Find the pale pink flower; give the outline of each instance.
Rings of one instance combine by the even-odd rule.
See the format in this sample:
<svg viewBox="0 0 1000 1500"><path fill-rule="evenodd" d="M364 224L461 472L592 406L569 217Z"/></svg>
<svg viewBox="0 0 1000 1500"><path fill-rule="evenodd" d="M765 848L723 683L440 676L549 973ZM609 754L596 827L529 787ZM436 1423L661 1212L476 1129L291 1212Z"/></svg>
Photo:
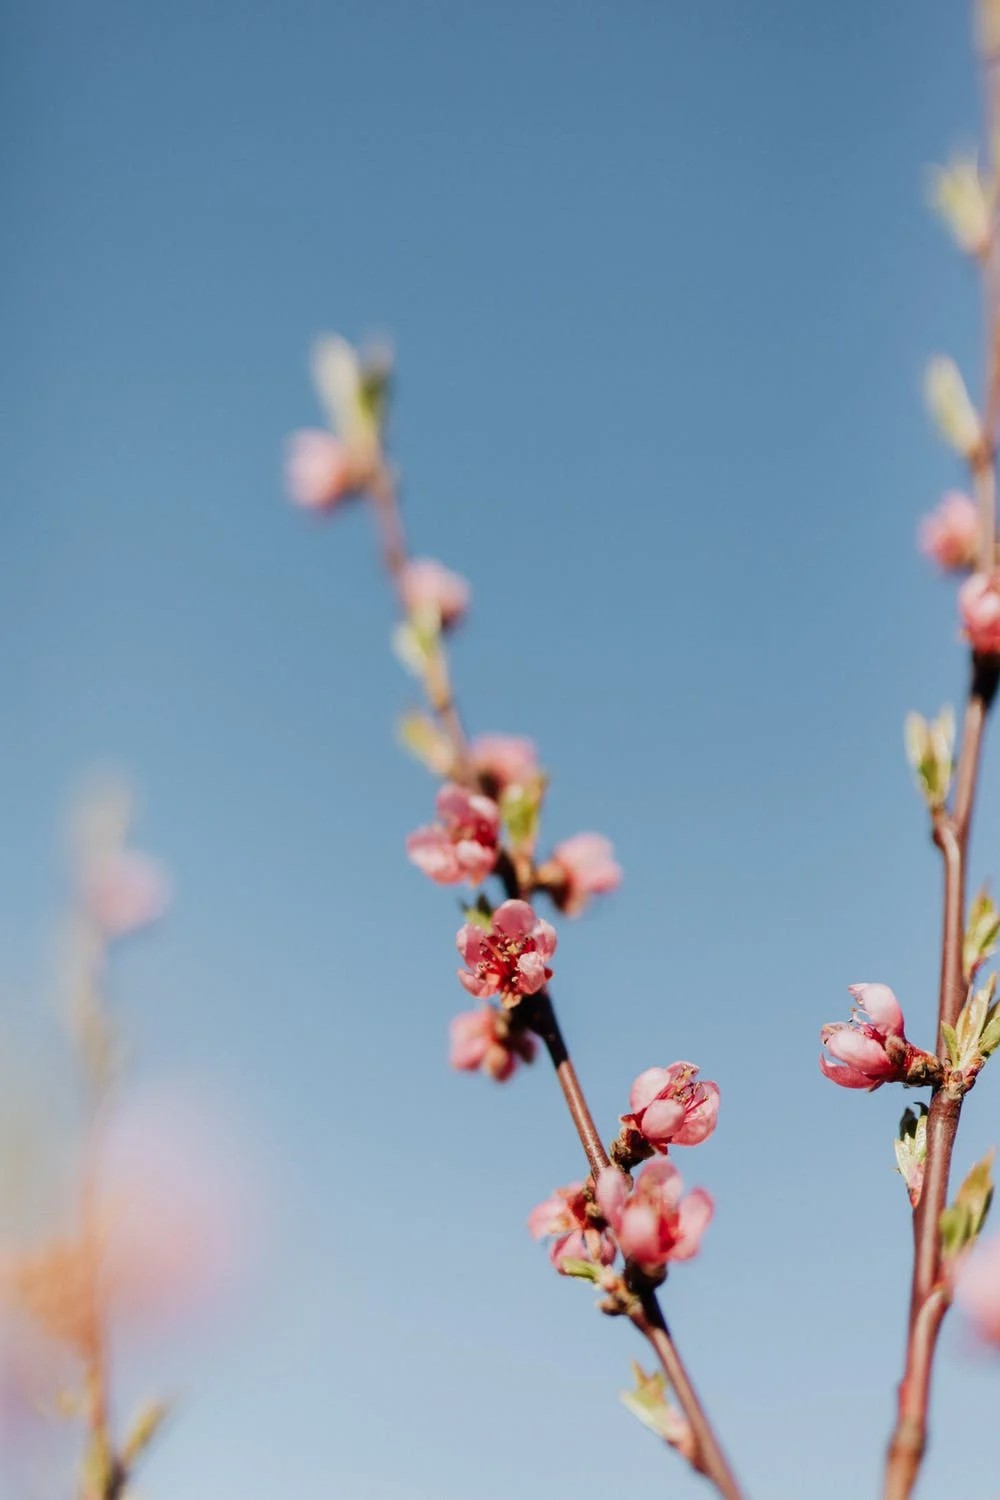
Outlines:
<svg viewBox="0 0 1000 1500"><path fill-rule="evenodd" d="M841 1086L872 1091L888 1080L901 1078L905 1070L902 1065L905 1052L909 1047L904 1034L904 1016L893 992L886 984L864 983L850 986L849 991L856 1003L849 1022L830 1023L822 1028L821 1040L835 1061L820 1056L820 1067L825 1076ZM901 1046L887 1050L890 1038L895 1039Z"/></svg>
<svg viewBox="0 0 1000 1500"><path fill-rule="evenodd" d="M540 873L540 878L549 887L559 909L569 916L575 916L582 912L593 895L609 893L621 886L622 870L613 857L613 846L607 838L595 833L580 833L558 845Z"/></svg>
<svg viewBox="0 0 1000 1500"><path fill-rule="evenodd" d="M446 783L436 797L437 824L418 829L407 838L406 846L409 857L430 879L443 884L453 884L466 880L475 885L481 884L493 869L496 862L499 831L499 812L495 803L485 795L473 793L455 783Z"/></svg>
<svg viewBox="0 0 1000 1500"><path fill-rule="evenodd" d="M471 765L476 774L492 794L498 793L509 785L525 785L540 774L536 748L530 738L490 733L478 736L472 741L469 750Z"/></svg>
<svg viewBox="0 0 1000 1500"><path fill-rule="evenodd" d="M528 1218L529 1231L535 1240L552 1238L549 1255L553 1265L562 1273L563 1259L585 1260L608 1265L615 1259L616 1249L610 1238L595 1228L587 1213L588 1201L581 1181L559 1189L532 1210Z"/></svg>
<svg viewBox="0 0 1000 1500"><path fill-rule="evenodd" d="M959 609L965 638L975 653L982 655L1000 654L1000 573L994 572L988 575L977 573L966 580L958 593Z"/></svg>
<svg viewBox="0 0 1000 1500"><path fill-rule="evenodd" d="M995 1234L986 1241L978 1243L962 1260L958 1270L955 1287L956 1301L972 1322L980 1336L988 1342L1000 1346L1000 1234Z"/></svg>
<svg viewBox="0 0 1000 1500"><path fill-rule="evenodd" d="M452 1067L462 1071L483 1071L496 1082L506 1081L516 1069L520 1061L531 1062L535 1052L535 1039L526 1032L511 1029L506 1017L492 1007L487 1006L457 1015L450 1024L450 1043L449 1060Z"/></svg>
<svg viewBox="0 0 1000 1500"><path fill-rule="evenodd" d="M458 972L459 980L470 994L484 999L497 994L513 1004L520 996L538 993L551 976L548 961L554 953L557 941L552 925L537 917L529 904L520 900L507 900L494 912L489 933L471 922L463 926L457 936L457 947L468 968Z"/></svg>
<svg viewBox="0 0 1000 1500"><path fill-rule="evenodd" d="M965 494L953 491L945 495L935 511L926 516L920 524L919 539L921 550L944 570L955 571L973 568L976 564L978 545L978 515L975 503Z"/></svg>
<svg viewBox="0 0 1000 1500"><path fill-rule="evenodd" d="M682 1198L682 1179L675 1165L666 1158L657 1158L639 1170L631 1193L626 1176L615 1167L607 1167L598 1175L596 1193L598 1206L613 1231L623 1255L649 1274L660 1272L669 1261L690 1259L697 1253L702 1235L713 1215L713 1201L707 1192L697 1188Z"/></svg>
<svg viewBox="0 0 1000 1500"><path fill-rule="evenodd" d="M655 1151L665 1152L669 1145L692 1146L705 1140L716 1128L720 1097L719 1086L713 1081L697 1081L698 1067L686 1062L677 1062L667 1067L652 1067L640 1074L633 1083L630 1094L631 1112L621 1117L623 1122L631 1124Z"/></svg>
<svg viewBox="0 0 1000 1500"><path fill-rule="evenodd" d="M95 857L85 866L82 877L82 896L86 912L109 939L121 938L151 923L163 915L169 903L170 894L169 881L163 868L148 856L130 849L117 849Z"/></svg>
<svg viewBox="0 0 1000 1500"><path fill-rule="evenodd" d="M291 434L286 441L286 482L289 494L294 503L306 509L325 511L331 510L356 490L355 478L348 450L340 440L320 429L302 429Z"/></svg>
<svg viewBox="0 0 1000 1500"><path fill-rule="evenodd" d="M429 558L414 558L405 564L400 577L400 589L406 611L411 614L433 609L437 612L442 628L446 630L458 624L467 612L470 598L470 589L466 580L437 561Z"/></svg>

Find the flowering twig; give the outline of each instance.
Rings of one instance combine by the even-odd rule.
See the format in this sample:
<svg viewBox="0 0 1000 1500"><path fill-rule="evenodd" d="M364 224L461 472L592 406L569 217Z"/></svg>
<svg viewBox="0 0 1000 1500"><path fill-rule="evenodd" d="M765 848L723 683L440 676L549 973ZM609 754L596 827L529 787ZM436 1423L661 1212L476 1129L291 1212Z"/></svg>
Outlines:
<svg viewBox="0 0 1000 1500"><path fill-rule="evenodd" d="M339 436L302 432L291 440L289 476L292 498L311 509L328 510L352 494L366 494L375 511L383 560L404 617L396 636L397 650L421 682L433 719L425 760L449 780L437 800L438 823L409 836L410 858L431 877L449 885L467 879L476 886L493 872L509 899L495 913L484 896L469 913L471 921L459 936L459 946L470 972L460 976L470 992L484 999L500 992L504 1007L460 1017L453 1029L453 1057L459 1066L481 1066L497 1080L509 1077L520 1058L531 1058L533 1034L545 1045L591 1172L587 1186L556 1198L561 1214L569 1198L582 1214L594 1211L586 1232L608 1248L602 1259L615 1256L615 1235L593 1200L602 1172L616 1177L571 1058L546 983L556 934L527 905L536 891L547 891L560 909L571 915L583 908L589 894L615 887L620 876L605 839L582 834L555 849L553 858L538 868L533 857L534 833L546 781L532 764L523 765L504 791L502 774L476 763L453 694L443 633L465 612L465 585L437 563L410 558L400 511L397 476L384 455L381 432L388 370L361 364L342 339L319 344L313 370ZM596 1262L581 1265L609 1294L603 1310L626 1316L651 1345L688 1423L676 1445L726 1500L741 1500L739 1489L666 1324L655 1290L666 1266L651 1280L628 1261L625 1276L601 1276ZM517 743L505 739L504 757L517 752ZM500 836L501 820L507 825L507 843ZM685 1255L697 1248L696 1233ZM427 725L417 732L427 740Z"/></svg>
<svg viewBox="0 0 1000 1500"><path fill-rule="evenodd" d="M942 787L929 786L933 841L941 852L943 865L943 919L937 1025L937 1053L944 1075L934 1083L926 1124L925 1162L913 1212L914 1253L904 1372L899 1391L897 1421L889 1443L884 1490L885 1500L907 1500L917 1479L927 1441L930 1390L938 1335L951 1299L951 1269L943 1253L943 1231L953 1152L965 1095L983 1059L972 1052L977 1066L963 1073L952 1042L964 1008L973 1004L964 951L967 863L986 719L1000 683L1000 643L991 609L997 597L995 437L1000 416L1000 256L996 218L997 177L983 184L975 167L973 176L966 176L964 194L938 199L960 244L979 264L982 273L986 362L982 420L977 417L962 389L955 388L953 400L936 404L943 431L968 461L975 499L974 526L965 530L967 555L944 558L940 548L929 548L947 566L974 566L977 571L964 585L959 599L971 654L971 673L951 807L947 801L947 774ZM998 116L997 65L997 6L986 4L981 9L981 42L991 154L995 153Z"/></svg>

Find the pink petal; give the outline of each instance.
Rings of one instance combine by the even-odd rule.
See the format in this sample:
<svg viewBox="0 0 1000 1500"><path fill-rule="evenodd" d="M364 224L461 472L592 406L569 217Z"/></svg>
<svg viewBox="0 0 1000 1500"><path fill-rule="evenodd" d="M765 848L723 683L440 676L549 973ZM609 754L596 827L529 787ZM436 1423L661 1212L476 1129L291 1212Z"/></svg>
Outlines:
<svg viewBox="0 0 1000 1500"><path fill-rule="evenodd" d="M713 1200L707 1192L701 1189L695 1189L681 1202L678 1213L678 1237L669 1257L674 1260L686 1260L694 1256L698 1251L702 1234L711 1220L714 1210Z"/></svg>
<svg viewBox="0 0 1000 1500"><path fill-rule="evenodd" d="M483 976L464 969L457 971L458 979L469 994L476 998L486 999L495 994L499 988L499 978L493 971L487 971Z"/></svg>
<svg viewBox="0 0 1000 1500"><path fill-rule="evenodd" d="M666 1099L653 1101L642 1113L640 1128L642 1135L653 1144L665 1144L675 1138L685 1119L685 1107L675 1100Z"/></svg>
<svg viewBox="0 0 1000 1500"><path fill-rule="evenodd" d="M647 1107L657 1096L662 1091L668 1088L676 1074L676 1070L679 1065L675 1064L672 1068L652 1067L645 1070L634 1080L630 1090L629 1107L632 1112L639 1113Z"/></svg>
<svg viewBox="0 0 1000 1500"><path fill-rule="evenodd" d="M543 919L539 919L535 922L532 932L532 936L535 942L537 950L546 960L554 954L557 946L557 935L553 926Z"/></svg>
<svg viewBox="0 0 1000 1500"><path fill-rule="evenodd" d="M636 1178L636 1192L643 1196L658 1198L662 1203L671 1208L675 1206L679 1200L682 1192L682 1180L680 1172L672 1162L665 1158L658 1158L644 1165Z"/></svg>
<svg viewBox="0 0 1000 1500"><path fill-rule="evenodd" d="M821 1071L830 1081L847 1088L872 1091L878 1086L878 1080L874 1081L865 1074L854 1068L847 1065L830 1062L824 1055L820 1055L819 1064Z"/></svg>
<svg viewBox="0 0 1000 1500"><path fill-rule="evenodd" d="M847 987L857 1004L866 1012L876 1027L886 1035L894 1035L902 1037L904 1033L904 1016L892 989L887 985L880 983L861 983Z"/></svg>
<svg viewBox="0 0 1000 1500"><path fill-rule="evenodd" d="M629 1189L627 1181L623 1173L615 1167L609 1165L599 1173L596 1182L595 1199L602 1214L614 1230L620 1221L622 1212L628 1199Z"/></svg>
<svg viewBox="0 0 1000 1500"><path fill-rule="evenodd" d="M517 986L520 992L527 995L535 994L544 986L549 972L540 954L530 952L521 955L517 961Z"/></svg>
<svg viewBox="0 0 1000 1500"><path fill-rule="evenodd" d="M661 1220L659 1213L651 1206L633 1199L626 1205L615 1233L623 1256L647 1265L662 1264L664 1258L660 1234Z"/></svg>
<svg viewBox="0 0 1000 1500"><path fill-rule="evenodd" d="M847 1026L833 1032L825 1038L827 1049L834 1058L866 1073L873 1078L889 1076L894 1070L881 1043L857 1029Z"/></svg>
<svg viewBox="0 0 1000 1500"><path fill-rule="evenodd" d="M451 1066L459 1070L474 1070L479 1068L488 1048L492 1044L493 1031L492 1018L487 1010L462 1013L453 1018L449 1028L450 1038L449 1062Z"/></svg>
<svg viewBox="0 0 1000 1500"><path fill-rule="evenodd" d="M704 1097L700 1102L686 1112L684 1121L674 1137L674 1144L685 1146L693 1146L702 1142L713 1132L716 1127L720 1102L720 1089L714 1081L707 1081L699 1085Z"/></svg>
<svg viewBox="0 0 1000 1500"><path fill-rule="evenodd" d="M482 929L473 923L466 923L459 931L456 938L456 945L460 954L471 967L478 965L489 953L487 941Z"/></svg>
<svg viewBox="0 0 1000 1500"><path fill-rule="evenodd" d="M435 827L427 827L417 830L408 836L406 843L407 853L410 859L424 874L437 883L452 884L460 882L465 876L452 845L443 830Z"/></svg>
<svg viewBox="0 0 1000 1500"><path fill-rule="evenodd" d="M503 937L511 941L522 940L530 935L537 919L531 907L527 902L516 899L510 899L501 904L494 913L493 928Z"/></svg>

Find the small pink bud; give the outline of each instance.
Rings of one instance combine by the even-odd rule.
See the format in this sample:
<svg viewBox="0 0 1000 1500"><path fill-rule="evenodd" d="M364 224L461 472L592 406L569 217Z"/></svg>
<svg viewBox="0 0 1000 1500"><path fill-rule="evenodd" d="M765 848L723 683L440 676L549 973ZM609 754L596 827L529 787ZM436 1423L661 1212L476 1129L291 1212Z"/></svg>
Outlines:
<svg viewBox="0 0 1000 1500"><path fill-rule="evenodd" d="M84 905L89 915L109 939L121 938L159 919L167 909L170 897L169 882L163 867L148 857L134 850L121 849L98 856L84 870L82 881Z"/></svg>
<svg viewBox="0 0 1000 1500"><path fill-rule="evenodd" d="M405 565L400 576L400 588L405 608L411 614L431 609L437 612L443 630L450 629L459 623L467 611L470 597L470 589L465 579L449 570L436 560L427 558L410 559Z"/></svg>
<svg viewBox="0 0 1000 1500"><path fill-rule="evenodd" d="M943 498L936 510L922 520L919 531L920 549L944 570L957 571L973 568L976 564L978 544L978 515L975 503L967 496L958 492L949 492Z"/></svg>
<svg viewBox="0 0 1000 1500"><path fill-rule="evenodd" d="M702 1236L714 1212L713 1200L704 1190L696 1189L683 1198L681 1176L674 1164L665 1158L659 1158L640 1168L630 1194L627 1179L616 1167L607 1167L599 1174L596 1191L597 1203L613 1232L623 1255L651 1275L660 1272L670 1261L690 1259L697 1254Z"/></svg>
<svg viewBox="0 0 1000 1500"><path fill-rule="evenodd" d="M286 482L291 501L305 509L330 511L354 491L356 486L347 448L341 441L321 429L303 429L289 435L286 445Z"/></svg>
<svg viewBox="0 0 1000 1500"><path fill-rule="evenodd" d="M449 1060L452 1067L461 1071L483 1071L496 1082L506 1081L516 1069L520 1061L530 1062L534 1056L535 1041L528 1033L512 1031L506 1018L490 1006L457 1015L451 1023Z"/></svg>
<svg viewBox="0 0 1000 1500"><path fill-rule="evenodd" d="M477 736L470 745L470 758L473 770L492 795L497 795L509 785L525 785L535 780L540 774L536 748L531 740L523 737L491 733Z"/></svg>
<svg viewBox="0 0 1000 1500"><path fill-rule="evenodd" d="M820 1056L820 1068L826 1077L844 1087L871 1091L888 1081L907 1081L912 1061L927 1056L911 1045L905 1037L903 1013L892 990L884 984L863 983L850 986L849 991L856 1001L850 1021L826 1024L821 1031L821 1040L833 1060Z"/></svg>
<svg viewBox="0 0 1000 1500"><path fill-rule="evenodd" d="M490 932L470 923L462 927L457 936L457 947L468 968L458 972L459 980L470 994L483 999L499 994L507 1003L515 1003L521 996L534 994L541 990L553 971L547 964L556 949L556 933L549 923L537 918L529 903L518 900L507 900L494 912Z"/></svg>
<svg viewBox="0 0 1000 1500"><path fill-rule="evenodd" d="M580 915L592 896L612 892L621 885L622 870L613 857L613 846L607 838L594 833L581 833L559 844L540 874L560 909L569 916Z"/></svg>
<svg viewBox="0 0 1000 1500"><path fill-rule="evenodd" d="M588 1203L583 1183L577 1182L555 1191L552 1196L534 1208L528 1218L528 1230L536 1240L552 1238L549 1253L553 1265L562 1273L562 1261L566 1259L591 1261L607 1266L615 1259L616 1249L610 1238L596 1229L588 1216Z"/></svg>
<svg viewBox="0 0 1000 1500"><path fill-rule="evenodd" d="M621 1117L623 1123L632 1125L654 1150L665 1153L669 1145L695 1145L705 1140L716 1128L720 1096L718 1085L710 1081L697 1081L698 1067L686 1062L677 1062L667 1067L654 1067L646 1070L635 1079L630 1092L631 1112Z"/></svg>
<svg viewBox="0 0 1000 1500"><path fill-rule="evenodd" d="M407 852L413 863L436 883L455 884L465 880L474 885L480 885L496 865L499 831L499 812L495 803L484 795L472 793L457 784L447 782L436 797L437 824L416 830L407 838Z"/></svg>
<svg viewBox="0 0 1000 1500"><path fill-rule="evenodd" d="M975 653L982 655L1000 655L1000 573L994 572L988 575L977 573L966 580L959 592L959 609L965 638Z"/></svg>
<svg viewBox="0 0 1000 1500"><path fill-rule="evenodd" d="M960 1261L955 1284L956 1301L972 1322L981 1338L1000 1347L1000 1235L994 1234L988 1241L977 1243Z"/></svg>

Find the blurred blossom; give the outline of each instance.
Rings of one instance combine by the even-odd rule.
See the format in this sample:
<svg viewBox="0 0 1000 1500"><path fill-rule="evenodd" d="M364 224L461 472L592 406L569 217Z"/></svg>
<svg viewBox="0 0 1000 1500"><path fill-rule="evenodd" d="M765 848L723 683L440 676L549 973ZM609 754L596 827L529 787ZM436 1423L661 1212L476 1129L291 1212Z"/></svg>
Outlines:
<svg viewBox="0 0 1000 1500"><path fill-rule="evenodd" d="M995 1234L986 1241L978 1243L961 1261L955 1284L955 1299L970 1320L981 1338L1000 1347L1000 1234Z"/></svg>
<svg viewBox="0 0 1000 1500"><path fill-rule="evenodd" d="M318 429L301 429L291 434L286 441L286 485L293 502L306 509L329 511L353 491L352 472L348 454L343 444L330 434Z"/></svg>
<svg viewBox="0 0 1000 1500"><path fill-rule="evenodd" d="M613 846L608 838L595 833L581 833L559 844L552 855L539 872L539 882L548 888L560 910L569 916L577 916L586 908L592 896L613 892L620 887L623 872L614 858Z"/></svg>
<svg viewBox="0 0 1000 1500"><path fill-rule="evenodd" d="M676 1167L667 1158L659 1157L641 1168L632 1187L626 1176L613 1165L603 1169L597 1179L597 1204L614 1233L623 1255L649 1274L658 1274L669 1261L690 1259L697 1254L702 1236L713 1215L713 1201L707 1192L698 1188L682 1197L682 1179Z"/></svg>
<svg viewBox="0 0 1000 1500"><path fill-rule="evenodd" d="M472 740L469 750L472 767L491 795L495 795L511 784L524 784L537 778L540 773L536 747L532 741L526 737L489 733L480 735Z"/></svg>
<svg viewBox="0 0 1000 1500"><path fill-rule="evenodd" d="M149 857L133 850L121 849L100 855L83 869L81 879L83 903L87 913L108 939L119 939L159 919L166 911L170 898L169 882L164 868Z"/></svg>
<svg viewBox="0 0 1000 1500"><path fill-rule="evenodd" d="M438 791L436 800L437 824L418 829L407 838L407 851L410 859L425 874L437 883L452 884L467 881L474 885L482 884L496 864L499 829L499 810L491 798L470 792L458 784L448 783Z"/></svg>
<svg viewBox="0 0 1000 1500"><path fill-rule="evenodd" d="M983 655L1000 655L1000 573L994 572L989 575L978 573L967 579L959 591L959 610L965 638L975 653Z"/></svg>
<svg viewBox="0 0 1000 1500"><path fill-rule="evenodd" d="M921 550L944 570L957 571L974 567L977 559L978 537L978 514L975 502L962 492L953 491L945 494L936 510L925 517L920 524L919 539Z"/></svg>
<svg viewBox="0 0 1000 1500"><path fill-rule="evenodd" d="M549 1254L552 1263L563 1275L562 1260L589 1260L609 1266L615 1259L616 1251L613 1241L595 1226L588 1213L588 1200L583 1182L574 1182L556 1191L532 1210L528 1218L528 1229L534 1240L551 1239Z"/></svg>
<svg viewBox="0 0 1000 1500"><path fill-rule="evenodd" d="M429 610L436 613L442 629L447 630L458 624L467 612L470 598L470 588L465 579L432 558L416 558L406 561L400 577L400 588L405 608L409 614L419 614Z"/></svg>
<svg viewBox="0 0 1000 1500"><path fill-rule="evenodd" d="M512 1027L507 1016L490 1005L457 1015L451 1022L449 1060L452 1067L460 1071L482 1071L498 1083L510 1078L520 1062L531 1062L535 1054L535 1040L528 1032Z"/></svg>

